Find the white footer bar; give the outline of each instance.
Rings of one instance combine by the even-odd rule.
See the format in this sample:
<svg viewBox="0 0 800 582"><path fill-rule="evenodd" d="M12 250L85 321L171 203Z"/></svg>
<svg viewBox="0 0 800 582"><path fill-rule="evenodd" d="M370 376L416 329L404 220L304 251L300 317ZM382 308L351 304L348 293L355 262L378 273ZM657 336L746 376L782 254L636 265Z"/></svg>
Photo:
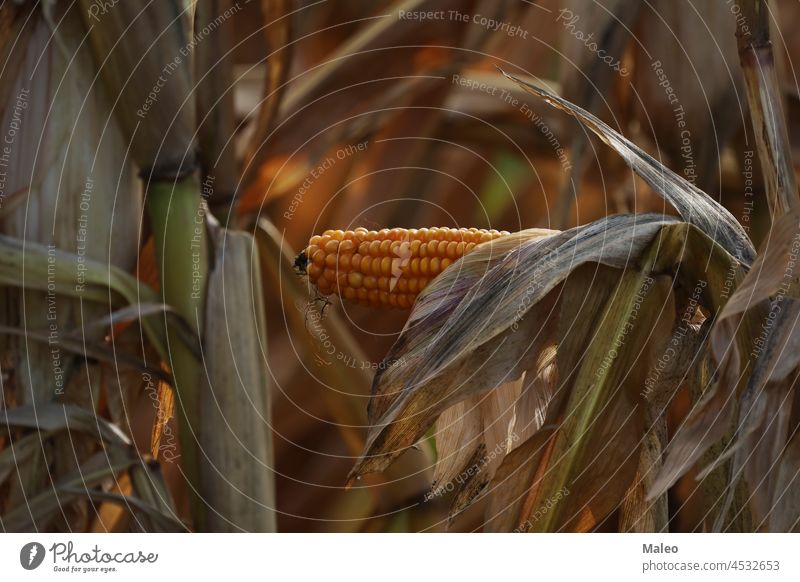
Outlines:
<svg viewBox="0 0 800 582"><path fill-rule="evenodd" d="M800 580L800 536L789 534L671 534L667 535L561 534L556 535L422 534L228 534L0 534L0 571L2 580L35 580L96 579L120 581L164 580L168 576L180 576L185 580L237 580L255 578L266 580L317 580L327 582L363 580L397 581L422 580L479 580L489 582L508 579L533 580L674 580L759 581Z"/></svg>

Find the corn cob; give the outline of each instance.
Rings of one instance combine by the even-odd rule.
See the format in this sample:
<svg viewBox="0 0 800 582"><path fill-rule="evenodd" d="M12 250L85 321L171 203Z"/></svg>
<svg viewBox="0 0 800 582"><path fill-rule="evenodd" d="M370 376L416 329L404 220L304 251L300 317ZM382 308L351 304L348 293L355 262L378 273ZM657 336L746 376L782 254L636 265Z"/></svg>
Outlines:
<svg viewBox="0 0 800 582"><path fill-rule="evenodd" d="M384 229L372 232L363 227L353 230L330 230L311 238L306 249L297 256L294 266L308 274L309 279L323 295L337 294L341 298L367 306L410 309L418 294L442 271L480 244L508 234L504 231L460 228Z"/></svg>

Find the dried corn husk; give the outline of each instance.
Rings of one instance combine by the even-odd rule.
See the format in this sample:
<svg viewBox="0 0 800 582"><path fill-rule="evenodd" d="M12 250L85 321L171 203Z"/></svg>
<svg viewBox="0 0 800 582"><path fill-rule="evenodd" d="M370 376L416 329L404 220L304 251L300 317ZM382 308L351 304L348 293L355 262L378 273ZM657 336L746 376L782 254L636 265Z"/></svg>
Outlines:
<svg viewBox="0 0 800 582"><path fill-rule="evenodd" d="M737 36L740 58L753 128L766 187L766 194L772 215L781 216L800 205L784 110L783 95L778 79L770 38L769 4L763 0L749 0L744 2L741 17L737 19Z"/></svg>
<svg viewBox="0 0 800 582"><path fill-rule="evenodd" d="M204 333L204 356L205 372L202 381L200 410L203 422L198 436L203 453L201 473L201 496L210 509L204 522L196 525L202 531L251 531L266 532L275 530L274 472L271 431L271 413L266 352L266 331L258 253L251 234L226 230L211 224L210 233L214 251L214 265L209 274Z"/></svg>
<svg viewBox="0 0 800 582"><path fill-rule="evenodd" d="M143 5L121 2L98 14L98 4L92 0L80 0L80 7L97 66L110 97L116 104L115 113L131 145L132 156L145 174L155 177L179 175L193 169L194 157L195 112L191 77L193 52L202 38L189 36L190 20L183 2L179 0L164 0Z"/></svg>

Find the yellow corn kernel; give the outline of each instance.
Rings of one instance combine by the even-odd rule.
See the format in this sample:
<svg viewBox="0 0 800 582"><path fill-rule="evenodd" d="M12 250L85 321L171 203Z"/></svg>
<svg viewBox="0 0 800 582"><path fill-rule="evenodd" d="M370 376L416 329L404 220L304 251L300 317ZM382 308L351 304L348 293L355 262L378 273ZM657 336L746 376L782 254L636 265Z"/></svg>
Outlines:
<svg viewBox="0 0 800 582"><path fill-rule="evenodd" d="M323 295L338 294L341 298L368 306L407 309L411 308L417 296L433 278L480 244L508 234L504 231L476 229L435 228L409 229L396 228L373 231L360 227L353 230L328 230L311 238L308 247L295 259L295 266L304 272Z"/></svg>

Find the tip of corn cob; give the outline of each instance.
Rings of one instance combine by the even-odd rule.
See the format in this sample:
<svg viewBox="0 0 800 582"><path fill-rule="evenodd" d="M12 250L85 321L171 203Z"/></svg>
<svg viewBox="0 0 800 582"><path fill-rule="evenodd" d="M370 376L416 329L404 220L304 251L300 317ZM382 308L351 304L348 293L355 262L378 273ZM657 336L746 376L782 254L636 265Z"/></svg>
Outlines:
<svg viewBox="0 0 800 582"><path fill-rule="evenodd" d="M358 227L354 230L328 230L311 238L308 245L295 259L294 266L300 272L306 274L322 295L337 294L340 298L367 306L406 309L411 308L418 294L440 273L454 262L473 250L477 245L510 234L505 231L453 227L413 229L393 228L376 231Z"/></svg>
<svg viewBox="0 0 800 582"><path fill-rule="evenodd" d="M294 263L294 268L300 272L305 273L307 269L308 261L308 257L305 250L299 253L295 258Z"/></svg>

